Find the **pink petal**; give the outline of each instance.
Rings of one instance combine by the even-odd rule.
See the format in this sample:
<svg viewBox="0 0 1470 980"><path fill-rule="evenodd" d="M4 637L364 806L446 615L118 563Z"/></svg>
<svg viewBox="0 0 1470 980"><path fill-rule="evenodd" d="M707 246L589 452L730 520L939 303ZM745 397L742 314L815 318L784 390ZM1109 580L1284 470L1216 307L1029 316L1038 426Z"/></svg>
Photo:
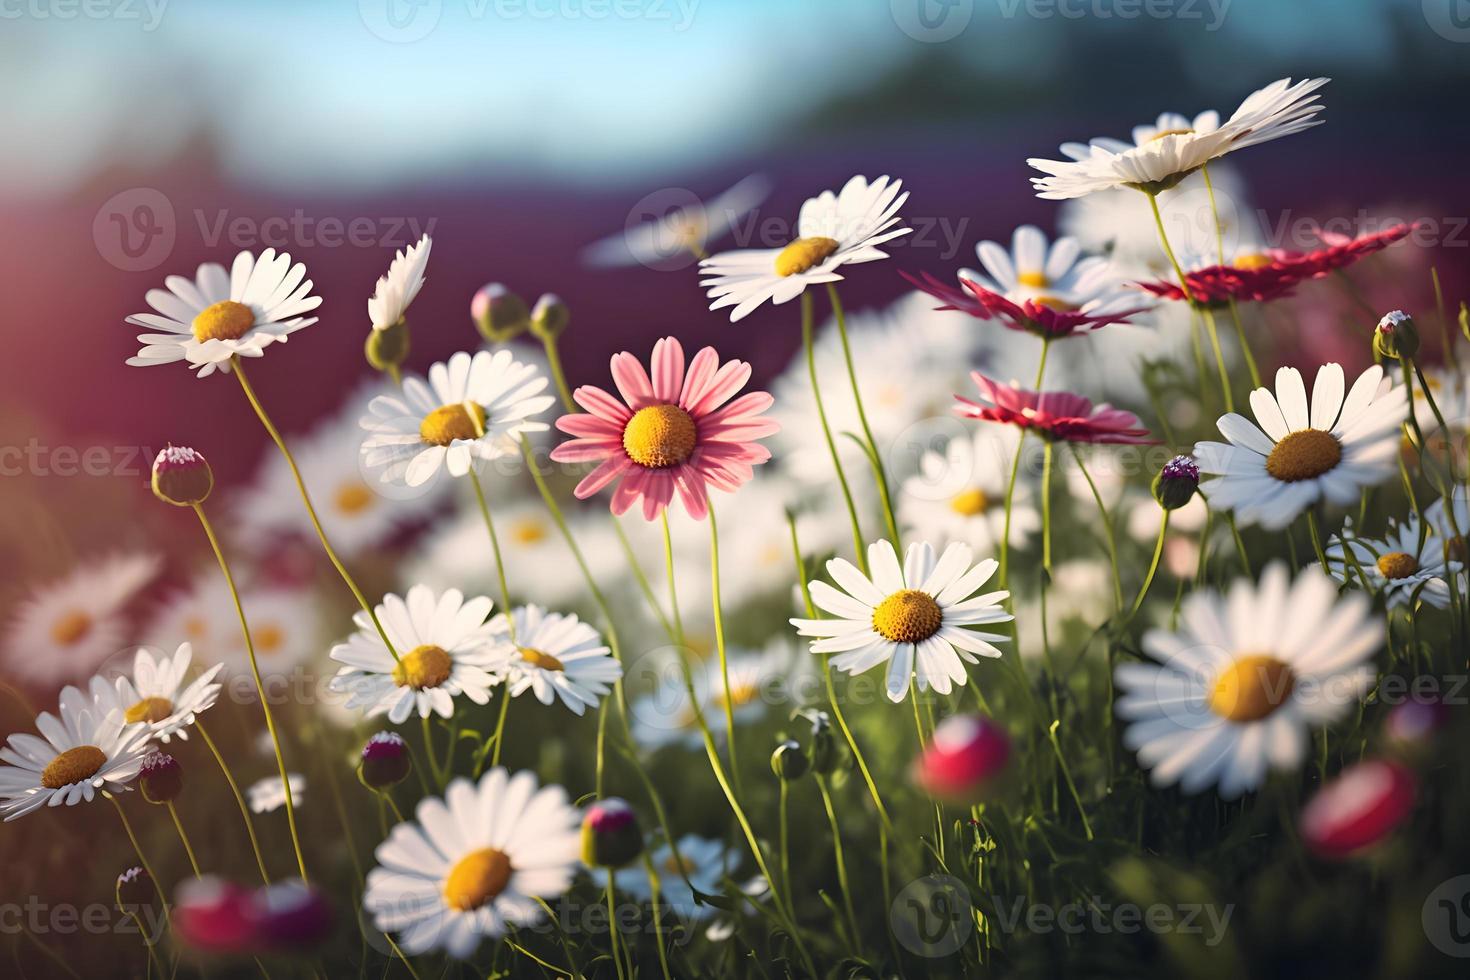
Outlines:
<svg viewBox="0 0 1470 980"><path fill-rule="evenodd" d="M586 499L603 489L633 464L624 456L609 458L580 481L574 491L574 496L580 499Z"/></svg>
<svg viewBox="0 0 1470 980"><path fill-rule="evenodd" d="M552 450L549 457L555 462L578 462L603 459L611 455L625 456L621 440L601 439L574 439L563 443Z"/></svg>
<svg viewBox="0 0 1470 980"><path fill-rule="evenodd" d="M716 374L719 364L718 353L711 347L705 347L700 350L691 361L678 404L688 410L689 405L699 402Z"/></svg>
<svg viewBox="0 0 1470 980"><path fill-rule="evenodd" d="M679 467L675 476L675 484L685 510L692 519L703 520L707 514L707 499L704 489L704 483L696 468L686 464Z"/></svg>
<svg viewBox="0 0 1470 980"><path fill-rule="evenodd" d="M754 391L745 394L717 410L699 417L701 422L718 423L731 420L737 420L744 416L758 415L771 407L774 403L774 398L768 392Z"/></svg>
<svg viewBox="0 0 1470 980"><path fill-rule="evenodd" d="M698 401L684 406L688 412L697 418L714 410L735 394L748 380L751 374L751 366L746 362L736 360L727 362L717 373L709 388Z"/></svg>
<svg viewBox="0 0 1470 980"><path fill-rule="evenodd" d="M654 401L652 385L641 363L631 353L623 352L613 356L611 363L611 370L615 383L628 406L636 411L646 406Z"/></svg>
<svg viewBox="0 0 1470 980"><path fill-rule="evenodd" d="M682 347L676 338L666 336L655 343L652 357L653 395L659 402L676 403L680 396L684 380L685 359Z"/></svg>
<svg viewBox="0 0 1470 980"><path fill-rule="evenodd" d="M605 419L593 414L576 413L562 416L556 420L556 428L568 434L578 436L601 437L621 439L625 424Z"/></svg>
<svg viewBox="0 0 1470 980"><path fill-rule="evenodd" d="M633 414L628 408L603 389L593 386L582 386L573 391L573 399L589 413L619 424L624 424Z"/></svg>

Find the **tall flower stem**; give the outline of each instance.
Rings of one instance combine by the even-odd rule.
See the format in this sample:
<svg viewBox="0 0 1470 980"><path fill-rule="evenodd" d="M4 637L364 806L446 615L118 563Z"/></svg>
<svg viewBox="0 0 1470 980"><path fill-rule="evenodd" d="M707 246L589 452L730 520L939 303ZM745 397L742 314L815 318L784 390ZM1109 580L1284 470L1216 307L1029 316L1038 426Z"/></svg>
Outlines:
<svg viewBox="0 0 1470 980"><path fill-rule="evenodd" d="M1228 304L1242 353L1252 380L1253 389L1262 385L1257 363L1248 340L1236 301L1232 296ZM1201 170L1208 196L1215 228L1219 263L1222 267L1228 264L1224 241L1224 230L1208 165L1204 165Z"/></svg>
<svg viewBox="0 0 1470 980"><path fill-rule="evenodd" d="M567 382L556 335L546 334L541 337L547 358L549 370L552 376L556 389L566 411L571 412L577 411L570 387Z"/></svg>
<svg viewBox="0 0 1470 980"><path fill-rule="evenodd" d="M839 485L851 522L856 560L859 567L867 573L867 562L864 538L853 497L843 469L840 456L827 417L820 389L815 357L813 313L813 303L809 293L803 291L801 298L802 335L809 378L822 433L832 461Z"/></svg>
<svg viewBox="0 0 1470 980"><path fill-rule="evenodd" d="M1138 594L1124 622L1130 622L1138 613L1149 591L1160 563L1161 556L1169 526L1170 516L1170 511L1166 509L1162 511L1160 528L1149 568Z"/></svg>
<svg viewBox="0 0 1470 980"><path fill-rule="evenodd" d="M1205 303L1197 302L1190 289L1186 275L1169 241L1157 202L1157 194L1146 192L1161 243L1179 281L1181 291L1186 302L1203 313L1213 347L1221 382L1223 395L1227 412L1233 412L1233 399L1230 388L1228 372L1225 366L1213 313Z"/></svg>
<svg viewBox="0 0 1470 980"><path fill-rule="evenodd" d="M608 915L608 924L610 948L610 954L615 965L617 976L622 980L626 977L625 966L625 952L618 925L616 908L614 876L610 868L607 873L607 880L605 892L605 898Z"/></svg>
<svg viewBox="0 0 1470 980"><path fill-rule="evenodd" d="M200 719L195 726L222 771L240 811L264 885L270 885L270 878L260 848L257 835L247 806L237 783L216 744Z"/></svg>
<svg viewBox="0 0 1470 980"><path fill-rule="evenodd" d="M1111 566L1116 609L1121 613L1123 606L1123 597L1115 526L1098 489L1084 462L1080 451L1075 443L1068 443L1069 447L1089 487L1098 509L1104 529Z"/></svg>
<svg viewBox="0 0 1470 980"><path fill-rule="evenodd" d="M160 901L165 920L171 931L172 925L168 899L162 888L162 884L145 854L130 822L120 803L112 793L104 791L103 795L112 803L139 860L140 864L153 882L155 891Z"/></svg>
<svg viewBox="0 0 1470 980"><path fill-rule="evenodd" d="M818 773L815 777L824 807L832 837L834 858L847 926L852 940L856 944L860 944L862 935L857 924L848 876L840 830L825 775Z"/></svg>
<svg viewBox="0 0 1470 980"><path fill-rule="evenodd" d="M1208 306L1202 306L1201 310L1210 340L1217 367L1226 413L1234 412L1233 399L1229 375L1224 359L1219 337L1217 323L1213 309Z"/></svg>
<svg viewBox="0 0 1470 980"><path fill-rule="evenodd" d="M193 848L180 818L176 807L173 801L168 801L166 805L167 809L181 841L194 875L196 879L201 878L202 873Z"/></svg>
<svg viewBox="0 0 1470 980"><path fill-rule="evenodd" d="M1316 508L1307 510L1307 520L1311 539L1315 553L1324 573L1328 572L1329 567L1323 546L1322 538L1318 524Z"/></svg>
<svg viewBox="0 0 1470 980"><path fill-rule="evenodd" d="M379 621L375 610L348 571L329 542L296 462L280 433L265 410L247 377L240 358L236 356L231 359L233 371L246 397L260 421L284 458L291 472L314 529L327 556L352 593L362 609L366 612L396 663L399 658L397 652Z"/></svg>
<svg viewBox="0 0 1470 980"><path fill-rule="evenodd" d="M1042 614L1042 643L1044 662L1051 681L1048 692L1053 719L1059 718L1059 709L1056 688L1059 678L1051 653L1045 610L1046 594L1050 586L1052 574L1052 560L1051 481L1054 457L1054 442L1049 439L1044 439L1043 469L1041 487L1042 525L1042 569L1040 595Z"/></svg>
<svg viewBox="0 0 1470 980"><path fill-rule="evenodd" d="M511 697L510 684L507 682L502 684L504 690L494 735L494 746L492 752L491 767L499 765L504 737L505 726Z"/></svg>
<svg viewBox="0 0 1470 980"><path fill-rule="evenodd" d="M725 694L722 699L726 725L726 740L732 778L738 795L744 797L736 748L736 731L734 721L725 635L720 576L719 540L717 524L713 502L707 498L708 520L710 532L712 600L716 646L721 672L721 680Z"/></svg>
<svg viewBox="0 0 1470 980"><path fill-rule="evenodd" d="M496 567L496 572L502 600L504 614L506 618L510 640L514 644L516 637L516 630L505 568L497 533L489 506L477 473L470 471L470 480L483 519L486 526Z"/></svg>
<svg viewBox="0 0 1470 980"><path fill-rule="evenodd" d="M662 885L661 878L646 849L642 857L650 883L651 908L659 963L663 980L671 980L664 940L661 903Z"/></svg>
<svg viewBox="0 0 1470 980"><path fill-rule="evenodd" d="M889 536L897 550L902 551L899 534L882 453L877 445L867 417L852 356L846 327L845 314L835 283L827 283L827 292L837 328L848 377L861 428L869 450L880 500Z"/></svg>
<svg viewBox="0 0 1470 980"><path fill-rule="evenodd" d="M1020 468L1027 430L1020 429L1005 496L1003 533L1001 537L998 560L998 577L999 589L1006 590L1008 585L1010 538L1013 499ZM1041 347L1034 389L1040 391L1043 383L1052 339L1044 336L1041 340ZM1014 620L1011 630L1015 636ZM1012 604L1014 599L1008 599Z"/></svg>
<svg viewBox="0 0 1470 980"><path fill-rule="evenodd" d="M273 714L263 684L252 636L235 581L212 525L201 504L195 503L193 507L219 565L232 599L241 628L257 693L259 698L274 752L278 773L283 785L289 830L300 875L304 883L309 881L298 832L294 805L282 749Z"/></svg>

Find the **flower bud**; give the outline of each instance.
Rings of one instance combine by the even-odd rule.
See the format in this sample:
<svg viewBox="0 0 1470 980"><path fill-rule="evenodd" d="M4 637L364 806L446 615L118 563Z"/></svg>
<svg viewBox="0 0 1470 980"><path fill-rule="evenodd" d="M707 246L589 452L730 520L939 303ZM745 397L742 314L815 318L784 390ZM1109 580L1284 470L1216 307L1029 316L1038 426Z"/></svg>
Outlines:
<svg viewBox="0 0 1470 980"><path fill-rule="evenodd" d="M144 759L138 774L138 783L143 797L148 803L163 804L171 802L181 794L183 786L182 767L172 756L160 751L154 751Z"/></svg>
<svg viewBox="0 0 1470 980"><path fill-rule="evenodd" d="M481 288L474 296L471 303L471 315L481 335L487 342L498 343L510 340L529 328L531 315L524 301L499 283L491 283Z"/></svg>
<svg viewBox="0 0 1470 980"><path fill-rule="evenodd" d="M533 334L540 339L547 340L556 338L566 329L570 321L570 310L556 294L543 294L537 302L531 314L530 329Z"/></svg>
<svg viewBox="0 0 1470 980"><path fill-rule="evenodd" d="M1183 507L1191 501L1198 487L1199 481L1199 467L1193 457L1188 455L1178 455L1165 464L1154 480L1151 488L1153 496L1160 506L1166 510L1175 510Z"/></svg>
<svg viewBox="0 0 1470 980"><path fill-rule="evenodd" d="M985 717L959 715L948 718L938 725L931 741L915 764L914 780L924 790L934 796L969 803L981 800L1006 766L1010 751L1009 739L1002 727Z"/></svg>
<svg viewBox="0 0 1470 980"><path fill-rule="evenodd" d="M635 812L626 801L614 796L592 803L585 813L582 825L582 861L589 866L614 869L626 866L643 854L644 845L643 834Z"/></svg>
<svg viewBox="0 0 1470 980"><path fill-rule="evenodd" d="M1318 856L1329 859L1341 859L1353 856L1384 840L1402 823L1412 810L1417 794L1417 779L1409 769L1395 761L1371 759L1349 767L1317 793L1302 810L1300 826L1303 841Z"/></svg>
<svg viewBox="0 0 1470 980"><path fill-rule="evenodd" d="M808 761L813 772L819 775L829 775L839 767L845 759L843 747L837 741L833 733L830 718L825 711L814 710L805 714L811 723L811 736L808 748Z"/></svg>
<svg viewBox="0 0 1470 980"><path fill-rule="evenodd" d="M159 452L152 465L151 484L153 492L160 500L178 506L192 506L204 502L208 497L214 485L212 470L202 454L189 447L169 446Z"/></svg>
<svg viewBox="0 0 1470 980"><path fill-rule="evenodd" d="M139 866L134 866L124 871L117 877L115 891L118 908L145 906L152 904L156 894L152 878L148 874L146 870Z"/></svg>
<svg viewBox="0 0 1470 980"><path fill-rule="evenodd" d="M186 944L204 952L238 954L252 951L257 944L256 918L250 913L250 891L218 877L208 876L187 880L178 887L172 921L175 934Z"/></svg>
<svg viewBox="0 0 1470 980"><path fill-rule="evenodd" d="M1385 359L1397 360L1402 357L1411 359L1417 354L1420 344L1418 333L1412 317L1401 310L1395 310L1385 315L1379 322L1375 331L1373 344L1375 353Z"/></svg>
<svg viewBox="0 0 1470 980"><path fill-rule="evenodd" d="M367 361L374 369L385 372L402 364L407 358L410 348L409 330L405 321L400 320L396 323L383 329L374 328L370 331L365 342L364 352Z"/></svg>
<svg viewBox="0 0 1470 980"><path fill-rule="evenodd" d="M254 923L255 942L260 947L273 952L298 952L319 945L329 937L333 929L335 917L330 901L322 891L296 878L256 889L251 896L246 911Z"/></svg>
<svg viewBox="0 0 1470 980"><path fill-rule="evenodd" d="M786 740L777 746L771 757L771 767L776 776L784 781L793 781L805 775L810 766L809 761L798 742L794 740Z"/></svg>
<svg viewBox="0 0 1470 980"><path fill-rule="evenodd" d="M371 736L363 748L358 769L358 777L363 784L374 791L386 790L396 785L409 775L412 766L411 759L405 740L394 732L382 731Z"/></svg>

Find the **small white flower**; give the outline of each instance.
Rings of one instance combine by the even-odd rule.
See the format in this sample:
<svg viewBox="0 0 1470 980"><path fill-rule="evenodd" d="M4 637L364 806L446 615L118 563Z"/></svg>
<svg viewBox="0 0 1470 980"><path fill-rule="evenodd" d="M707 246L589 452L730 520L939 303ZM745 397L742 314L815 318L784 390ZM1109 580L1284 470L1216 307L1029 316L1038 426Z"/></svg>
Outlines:
<svg viewBox="0 0 1470 980"><path fill-rule="evenodd" d="M582 715L588 707L596 707L623 675L622 665L613 657L596 630L573 614L550 613L538 606L529 605L514 609L515 640L510 641L507 618L503 612L490 622L490 627L499 641L501 658L497 672L503 673L512 697L531 691L542 704L549 705L559 698L575 714Z"/></svg>
<svg viewBox="0 0 1470 980"><path fill-rule="evenodd" d="M1119 692L1116 714L1130 723L1122 738L1160 787L1178 783L1186 794L1217 784L1222 798L1233 799L1262 785L1268 768L1289 771L1299 766L1306 752L1309 732L1341 717L1370 687L1376 672L1369 661L1384 640L1383 623L1374 621L1368 597L1360 592L1339 600L1334 582L1317 567L1306 568L1291 582L1284 564L1276 561L1263 571L1259 585L1238 579L1226 595L1210 590L1192 593L1182 601L1179 631L1151 630L1143 638L1144 651L1160 664L1122 664L1114 672Z"/></svg>
<svg viewBox="0 0 1470 980"><path fill-rule="evenodd" d="M269 813L286 806L286 788L289 784L291 807L296 809L301 807L307 786L306 776L295 773L287 773L287 782L283 783L279 775L263 778L247 788L248 803L252 812L258 814Z"/></svg>
<svg viewBox="0 0 1470 980"><path fill-rule="evenodd" d="M811 644L813 654L835 654L829 666L856 675L886 662L886 691L891 702L902 702L912 682L922 691L932 688L943 695L968 681L964 663L978 663L978 656L999 657L1002 653L988 641L1008 642L1007 635L969 630L964 627L1008 622L1013 618L999 606L1009 593L995 592L969 598L994 574L998 562L988 559L972 567L972 550L967 544L951 543L936 562L933 549L928 543L910 543L901 568L893 546L886 539L868 546L870 577L843 558L827 562L827 571L844 592L820 581L810 584L813 603L838 619L791 619L801 635L821 638Z"/></svg>
<svg viewBox="0 0 1470 980"><path fill-rule="evenodd" d="M943 452L928 450L919 459L919 472L902 482L898 505L898 520L919 539L945 544L962 541L982 553L996 553L1004 537L1007 521L1005 501L1021 430L1007 426L977 426L965 437L951 439ZM1020 547L1042 526L1029 480L1017 479L1012 497L1009 521L1009 546Z"/></svg>
<svg viewBox="0 0 1470 980"><path fill-rule="evenodd" d="M1277 371L1275 396L1263 386L1249 396L1256 425L1235 412L1221 417L1217 427L1230 443L1200 442L1193 449L1202 474L1210 475L1199 486L1213 509L1233 511L1243 524L1258 524L1271 531L1284 529L1304 510L1323 500L1343 507L1357 502L1361 490L1392 477L1399 448L1399 427L1406 417L1405 388L1394 386L1377 364L1362 372L1346 395L1342 367L1330 362L1318 369L1310 406L1300 372L1285 366Z"/></svg>
<svg viewBox="0 0 1470 980"><path fill-rule="evenodd" d="M659 876L660 903L670 908L681 920L702 921L714 915L719 910L711 904L696 902L691 885L703 894L720 895L725 892L725 880L738 864L739 856L721 842L692 834L679 837L677 851L666 842L648 854ZM615 887L641 901L652 901L652 884L646 868L640 863L613 871ZM590 875L603 887L607 886L607 868L593 868Z"/></svg>
<svg viewBox="0 0 1470 980"><path fill-rule="evenodd" d="M1421 600L1440 609L1448 607L1452 597L1447 577L1459 573L1463 567L1459 561L1446 562L1444 540L1434 534L1425 534L1421 543L1421 526L1417 515L1411 513L1402 524L1391 521L1388 532L1383 539L1365 539L1355 535L1350 518L1346 523L1342 534L1330 537L1325 550L1328 572L1339 581L1385 593L1389 608L1411 605Z"/></svg>
<svg viewBox="0 0 1470 980"><path fill-rule="evenodd" d="M153 738L166 744L175 736L184 741L198 716L215 704L222 686L214 680L224 665L217 664L186 683L193 656L191 645L186 642L179 645L173 656L164 655L156 659L148 649L140 647L135 653L132 672L109 680L97 675L92 678L90 688L94 701L105 711L119 711L127 724L144 724Z"/></svg>
<svg viewBox="0 0 1470 980"><path fill-rule="evenodd" d="M900 190L902 182L883 176L870 183L864 176L853 176L836 195L829 190L805 201L800 211L796 239L783 248L739 250L717 254L701 262L702 281L712 302L710 310L732 307L731 323L741 319L768 300L777 306L799 296L809 285L841 281L838 271L842 265L869 262L888 257L876 246L912 231L898 226L898 212L909 196Z"/></svg>
<svg viewBox="0 0 1470 980"><path fill-rule="evenodd" d="M387 273L378 280L373 296L368 299L368 313L373 330L384 330L400 322L422 287L432 242L426 233L416 244L397 252Z"/></svg>
<svg viewBox="0 0 1470 980"><path fill-rule="evenodd" d="M148 752L149 732L147 726L126 724L120 712L103 710L89 695L69 685L59 695L59 717L43 711L37 718L36 727L42 737L21 733L10 735L0 753L0 795L0 809L8 822L42 807L68 806L93 800L97 791L122 792L135 777Z"/></svg>
<svg viewBox="0 0 1470 980"><path fill-rule="evenodd" d="M200 264L194 281L181 276L167 276L164 289L151 289L144 298L156 312L127 316L128 324L166 332L141 334L137 338L144 346L127 363L133 366L151 366L185 360L203 378L217 370L229 372L231 357L260 357L269 344L286 341L291 334L315 323L317 318L301 316L321 305L321 298L309 295L313 285L303 263L292 264L290 255L268 248L257 258L248 251L239 252L228 274L219 263Z"/></svg>
<svg viewBox="0 0 1470 980"><path fill-rule="evenodd" d="M397 933L404 952L413 957L439 948L455 959L469 959L484 938L496 939L516 928L531 926L543 918L542 900L564 893L570 886L578 868L580 812L571 806L561 786L539 787L534 773L525 770L512 776L499 766L487 772L477 785L462 777L450 784L443 800L431 796L419 802L415 820L397 824L375 853L379 865L367 877L363 905L380 931Z"/></svg>
<svg viewBox="0 0 1470 980"><path fill-rule="evenodd" d="M583 261L594 267L614 268L634 265L657 266L682 256L687 260L693 255L702 255L710 243L721 237L765 199L770 189L769 180L753 174L706 202L692 201L685 207L677 207L651 221L641 221L585 247L582 254Z"/></svg>
<svg viewBox="0 0 1470 980"><path fill-rule="evenodd" d="M330 650L330 658L345 665L330 682L331 690L349 693L347 707L364 709L368 718L385 713L393 723L401 723L415 713L426 719L433 712L447 719L453 715L453 699L461 693L477 704L487 704L492 688L499 680L494 670L503 659L493 628L486 621L494 603L487 597L466 598L453 588L438 596L425 585L411 587L405 598L390 594L375 608L378 620L394 648L390 651L366 611L359 610L353 617L359 631Z"/></svg>
<svg viewBox="0 0 1470 980"><path fill-rule="evenodd" d="M427 384L416 376L404 379L402 395L385 395L374 398L360 424L371 434L362 444L363 460L368 467L386 467L380 479L416 487L426 483L445 466L453 477L468 474L476 460L488 461L517 452L519 435L547 430L547 424L531 420L555 404L555 396L539 394L549 382L533 366L517 362L508 350L460 353L430 367Z"/></svg>
<svg viewBox="0 0 1470 980"><path fill-rule="evenodd" d="M1099 256L1083 256L1081 246L1077 239L1065 235L1051 244L1042 230L1032 224L1015 228L1010 252L996 242L988 240L977 243L976 254L988 275L969 269L961 269L959 279L972 281L1017 303L1031 301L1056 308L1076 309L1091 303L1095 309L1102 309L1099 299L1106 298L1109 305L1129 303L1137 307L1138 294L1125 292L1109 276L1109 260Z"/></svg>
<svg viewBox="0 0 1470 980"><path fill-rule="evenodd" d="M713 736L721 741L727 733L726 704L737 727L757 721L773 710L789 709L801 703L797 687L807 675L807 663L796 660L788 638L779 636L758 652L735 648L727 651L728 685L717 657L711 656L689 664L697 701L692 703L679 657L673 653L643 667L655 667L656 687L631 705L635 740L641 745L655 748L678 743L695 750L702 744L702 734L693 705L697 703Z"/></svg>
<svg viewBox="0 0 1470 980"><path fill-rule="evenodd" d="M249 677L252 667L232 595L216 567L201 568L189 588L171 595L152 616L144 633L150 646L169 649L184 641L190 642L194 654L203 662L222 663L224 677ZM322 627L319 603L309 591L276 587L264 587L241 592L240 599L246 615L259 669L264 677L289 675L321 649Z"/></svg>

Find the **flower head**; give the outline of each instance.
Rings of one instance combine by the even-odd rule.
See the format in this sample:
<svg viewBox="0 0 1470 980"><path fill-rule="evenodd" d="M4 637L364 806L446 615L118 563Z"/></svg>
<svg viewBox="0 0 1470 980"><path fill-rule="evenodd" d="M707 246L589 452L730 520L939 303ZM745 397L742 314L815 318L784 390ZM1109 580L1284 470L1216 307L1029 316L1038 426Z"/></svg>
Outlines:
<svg viewBox="0 0 1470 980"><path fill-rule="evenodd" d="M1010 741L1003 727L983 716L955 715L945 719L935 730L933 737L914 766L914 779L919 786L932 795L971 803L981 797L1005 768L1010 757Z"/></svg>
<svg viewBox="0 0 1470 980"><path fill-rule="evenodd" d="M593 802L585 812L582 823L582 861L590 867L623 867L637 859L644 850L643 833L634 810L626 801L614 796Z"/></svg>
<svg viewBox="0 0 1470 980"><path fill-rule="evenodd" d="M387 273L378 280L373 295L368 301L368 314L374 331L386 330L402 321L409 306L417 296L424 282L424 275L432 243L430 237L425 233L417 243L396 253Z"/></svg>
<svg viewBox="0 0 1470 980"><path fill-rule="evenodd" d="M497 638L500 657L496 669L510 686L511 697L530 690L543 705L551 705L558 699L576 714L581 715L590 707L596 707L623 675L622 665L610 652L595 629L572 614L550 613L538 606L528 604L513 611L514 641L510 640L509 620L503 612L488 625Z"/></svg>
<svg viewBox="0 0 1470 980"><path fill-rule="evenodd" d="M212 471L205 457L192 448L169 446L159 452L151 467L151 485L154 495L165 502L177 506L194 506L206 500L213 488L214 482Z"/></svg>
<svg viewBox="0 0 1470 980"><path fill-rule="evenodd" d="M296 809L301 806L307 786L306 776L295 773L288 773L284 783L279 775L262 778L248 787L246 793L251 811L257 814L262 814L272 812L285 806L289 795L291 806Z"/></svg>
<svg viewBox="0 0 1470 980"><path fill-rule="evenodd" d="M1049 297L1014 299L961 276L960 289L949 286L927 273L917 277L901 272L916 287L942 301L938 309L960 311L982 320L997 318L1008 328L1051 339L1057 339L1097 329L1110 324L1129 322L1129 318L1145 311L1148 306L1140 304L1137 298L1109 284L1100 284L1075 306Z"/></svg>
<svg viewBox="0 0 1470 980"><path fill-rule="evenodd" d="M693 261L695 255L703 255L709 244L721 237L761 203L770 191L770 181L761 175L750 175L707 201L699 201L691 195L651 220L630 220L649 217L637 210L630 214L629 226L588 246L582 252L583 261L594 267L612 268L639 265L655 268L676 268Z"/></svg>
<svg viewBox="0 0 1470 980"><path fill-rule="evenodd" d="M612 513L622 515L641 499L644 518L653 521L677 494L687 513L697 520L706 516L708 488L733 491L753 477L753 467L770 459L770 452L757 441L777 432L778 424L761 416L774 400L764 391L735 396L751 376L751 365L739 359L722 364L714 347L703 347L686 366L683 348L674 337L658 340L652 353L652 380L636 357L626 351L612 357L611 370L622 401L600 388L582 385L573 395L586 414L567 414L557 420L557 428L575 437L552 450L551 459L562 462L600 461L600 465L576 486L574 493L581 500L620 480L611 500Z"/></svg>
<svg viewBox="0 0 1470 980"><path fill-rule="evenodd" d="M155 749L145 757L139 771L137 782L142 796L150 803L161 804L171 802L181 794L183 789L183 768L173 756Z"/></svg>
<svg viewBox="0 0 1470 980"><path fill-rule="evenodd" d="M90 682L91 693L97 704L106 711L118 711L128 724L146 724L151 737L165 744L175 737L186 741L189 729L203 712L214 706L221 691L221 685L214 680L224 665L216 664L189 681L188 676L193 659L192 645L186 642L179 645L173 654L156 657L147 648L139 647L134 656L132 670L111 680L95 675Z"/></svg>
<svg viewBox="0 0 1470 980"><path fill-rule="evenodd" d="M1403 522L1391 522L1387 534L1381 539L1366 539L1357 534L1349 517L1341 534L1332 536L1326 546L1327 571L1338 581L1383 593L1389 607L1411 606L1421 601L1438 608L1447 608L1451 602L1450 576L1459 574L1464 567L1461 562L1446 559L1444 541L1432 533L1422 533L1418 515L1411 512Z"/></svg>
<svg viewBox="0 0 1470 980"><path fill-rule="evenodd" d="M1319 791L1302 810L1300 824L1303 842L1318 856L1329 859L1342 859L1354 856L1376 845L1393 833L1412 812L1418 793L1418 778L1400 762L1382 759L1369 759L1350 766Z"/></svg>
<svg viewBox="0 0 1470 980"><path fill-rule="evenodd" d="M988 404L977 403L961 396L955 396L960 403L956 410L960 416L1008 424L1032 430L1045 439L1072 442L1122 444L1149 444L1148 432L1132 413L1103 404L1095 406L1086 397L1064 392L1039 392L995 382L975 371L971 376Z"/></svg>
<svg viewBox="0 0 1470 980"><path fill-rule="evenodd" d="M381 730L369 738L362 749L358 770L359 779L367 786L375 790L388 789L402 781L412 769L412 759L405 740L395 732Z"/></svg>

